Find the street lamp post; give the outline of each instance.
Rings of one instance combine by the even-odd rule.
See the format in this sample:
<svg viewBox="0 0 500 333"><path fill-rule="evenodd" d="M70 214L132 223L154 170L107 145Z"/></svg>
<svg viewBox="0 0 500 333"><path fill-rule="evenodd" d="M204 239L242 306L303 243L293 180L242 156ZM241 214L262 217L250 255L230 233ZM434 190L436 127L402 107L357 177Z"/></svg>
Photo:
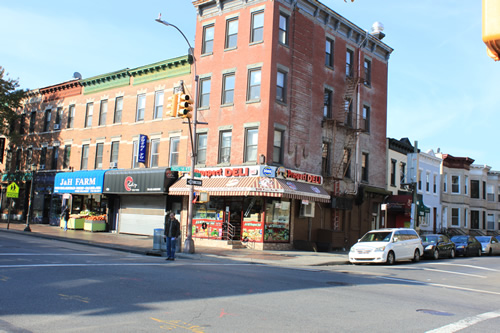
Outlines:
<svg viewBox="0 0 500 333"><path fill-rule="evenodd" d="M191 45L182 31L176 26L161 19L161 12L159 16L155 21L156 21L167 26L171 26L178 30L184 38L189 47L189 55L192 60L194 71L195 88L193 112L193 133L190 133L192 148L191 161L190 178L194 180L194 172L196 161L196 139L197 117L198 93L198 78L196 68L196 62ZM185 239L183 253L195 253L194 242L192 236L192 225L194 205L193 201L194 197L194 185L190 185L189 195L188 214L187 234Z"/></svg>

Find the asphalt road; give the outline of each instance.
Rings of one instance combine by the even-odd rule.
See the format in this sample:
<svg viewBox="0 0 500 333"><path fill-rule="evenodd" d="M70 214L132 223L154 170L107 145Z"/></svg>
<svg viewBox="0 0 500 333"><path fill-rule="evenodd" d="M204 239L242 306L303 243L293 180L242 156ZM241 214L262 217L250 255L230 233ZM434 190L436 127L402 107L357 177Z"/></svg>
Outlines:
<svg viewBox="0 0 500 333"><path fill-rule="evenodd" d="M203 261L186 259L169 262L163 258L138 255L88 246L13 234L1 233L0 238L0 332L161 332L167 330L171 332L425 332L435 330L439 332L464 332L495 331L500 325L500 257L458 258L451 260L424 260L419 263L401 263L393 266L375 265L346 265L318 267L277 267L222 260Z"/></svg>

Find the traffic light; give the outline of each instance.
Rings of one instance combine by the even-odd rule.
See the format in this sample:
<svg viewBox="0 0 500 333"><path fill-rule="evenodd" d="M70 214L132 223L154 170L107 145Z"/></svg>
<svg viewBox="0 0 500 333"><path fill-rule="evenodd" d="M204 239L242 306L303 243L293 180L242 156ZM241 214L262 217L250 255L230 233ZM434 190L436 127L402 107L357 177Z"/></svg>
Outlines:
<svg viewBox="0 0 500 333"><path fill-rule="evenodd" d="M178 108L179 98L180 93L176 93L169 97L168 96L168 100L167 111L166 116L173 117L177 117Z"/></svg>
<svg viewBox="0 0 500 333"><path fill-rule="evenodd" d="M192 116L191 110L192 111L193 110L193 106L192 105L194 101L191 99L189 95L185 94L181 94L179 98L178 110L178 114L176 114L180 117L187 118L191 118Z"/></svg>

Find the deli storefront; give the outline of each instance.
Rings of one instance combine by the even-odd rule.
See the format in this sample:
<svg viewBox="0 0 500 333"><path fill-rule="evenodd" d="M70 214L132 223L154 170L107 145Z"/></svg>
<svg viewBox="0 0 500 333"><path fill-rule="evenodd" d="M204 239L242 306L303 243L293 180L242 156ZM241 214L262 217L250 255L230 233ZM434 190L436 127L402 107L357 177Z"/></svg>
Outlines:
<svg viewBox="0 0 500 333"><path fill-rule="evenodd" d="M222 241L232 240L240 240L249 247L257 249L291 249L293 239L292 234L294 219L313 217L316 205L330 202L330 195L323 189L321 176L270 166L249 166L247 167L201 168L194 171L201 175L202 186L194 188L196 202L194 206L193 217L193 238L197 244L211 246L215 246ZM169 196L185 196L185 206L189 195L190 187L185 180L190 176L186 174L169 188ZM208 193L210 199L205 202L199 200L205 198L204 193Z"/></svg>
<svg viewBox="0 0 500 333"><path fill-rule="evenodd" d="M120 233L136 234L143 235L154 235L154 229L163 229L165 213L170 210L175 213L178 219L180 219L181 206L181 200L175 196L171 201L167 194L168 188L178 179L178 172L165 168L120 169L116 169L107 171L104 179L103 192L107 196L110 206L111 221L113 225L113 229Z"/></svg>

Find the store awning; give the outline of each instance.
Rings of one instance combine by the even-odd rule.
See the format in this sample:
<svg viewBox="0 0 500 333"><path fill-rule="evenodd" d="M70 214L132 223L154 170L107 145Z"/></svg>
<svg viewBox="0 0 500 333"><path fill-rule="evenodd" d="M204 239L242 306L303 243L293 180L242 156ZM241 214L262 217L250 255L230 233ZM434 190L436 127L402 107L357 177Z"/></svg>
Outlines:
<svg viewBox="0 0 500 333"><path fill-rule="evenodd" d="M170 185L173 184L178 177L178 172L165 167L163 168L124 169L110 170L106 172L104 179L103 193L108 194L151 194L166 193Z"/></svg>
<svg viewBox="0 0 500 333"><path fill-rule="evenodd" d="M104 175L107 170L84 170L86 171L81 171L58 173L56 174L54 184L54 193L90 194L102 193Z"/></svg>
<svg viewBox="0 0 500 333"><path fill-rule="evenodd" d="M330 196L321 186L317 185L286 180L282 179L263 177L242 177L240 178L202 178L203 186L199 187L195 185L195 190L206 191L213 196L256 196L279 197L306 200L318 202L330 202ZM186 184L186 178L181 178L169 188L169 195L189 195L190 186Z"/></svg>
<svg viewBox="0 0 500 333"><path fill-rule="evenodd" d="M412 199L412 195L390 195L386 202L388 210L389 211L394 212L409 213L411 210Z"/></svg>
<svg viewBox="0 0 500 333"><path fill-rule="evenodd" d="M425 205L421 200L418 200L417 203L417 211L419 216L425 216L425 215L430 213L430 208L426 206Z"/></svg>

